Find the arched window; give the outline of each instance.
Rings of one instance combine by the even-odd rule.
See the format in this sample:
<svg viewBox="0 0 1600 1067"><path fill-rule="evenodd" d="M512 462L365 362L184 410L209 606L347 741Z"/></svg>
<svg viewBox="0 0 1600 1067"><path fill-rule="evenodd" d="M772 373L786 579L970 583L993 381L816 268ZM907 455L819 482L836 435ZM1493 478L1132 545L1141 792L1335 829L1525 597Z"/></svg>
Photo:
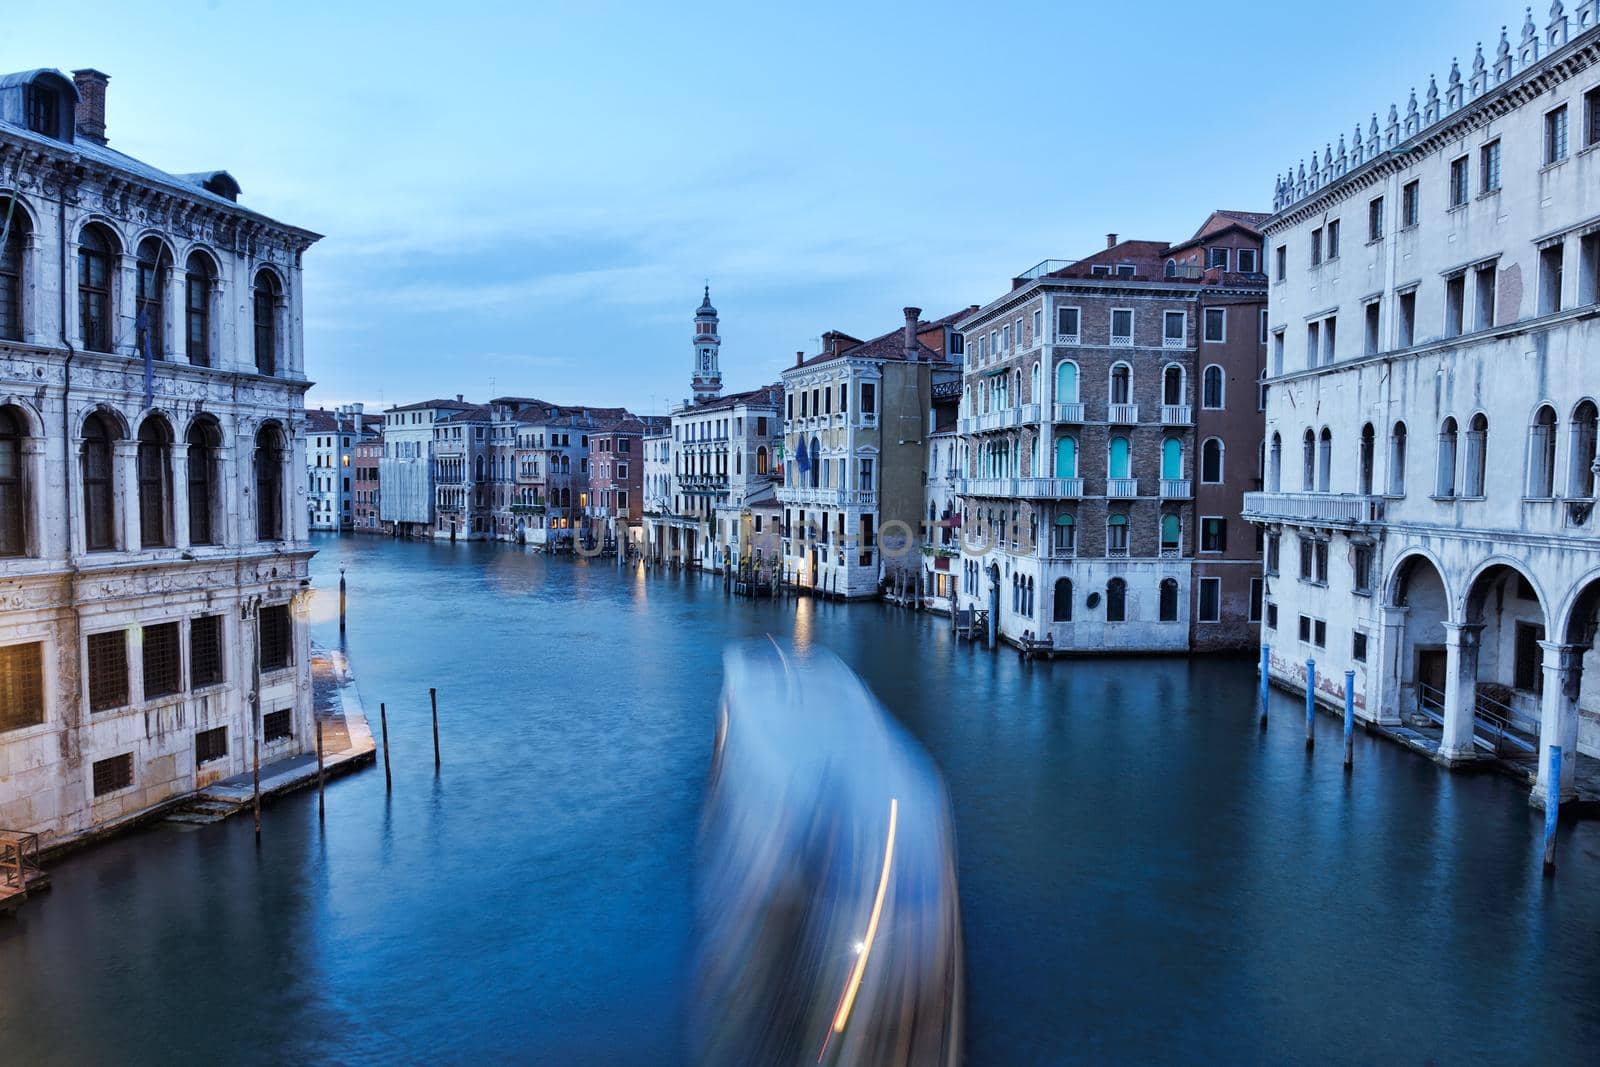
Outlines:
<svg viewBox="0 0 1600 1067"><path fill-rule="evenodd" d="M147 237L138 245L136 257L135 330L136 350L140 356L148 355L153 359L164 359L166 353L164 306L165 291L172 264L172 258L165 245L156 237Z"/></svg>
<svg viewBox="0 0 1600 1067"><path fill-rule="evenodd" d="M1107 582L1106 591L1106 621L1111 622L1122 622L1126 620L1126 582L1120 578L1112 578Z"/></svg>
<svg viewBox="0 0 1600 1067"><path fill-rule="evenodd" d="M280 287L277 279L270 271L262 270L257 273L253 293L254 350L257 373L274 376L277 372L278 341L277 306L280 295Z"/></svg>
<svg viewBox="0 0 1600 1067"><path fill-rule="evenodd" d="M813 437L810 443L810 487L815 488L820 487L820 470L821 464L819 443L817 438Z"/></svg>
<svg viewBox="0 0 1600 1067"><path fill-rule="evenodd" d="M474 482L482 482L485 478L485 457L479 454L475 459L474 464Z"/></svg>
<svg viewBox="0 0 1600 1067"><path fill-rule="evenodd" d="M1077 444L1076 438L1071 436L1063 436L1058 438L1056 442L1055 465L1055 478L1077 478L1078 467Z"/></svg>
<svg viewBox="0 0 1600 1067"><path fill-rule="evenodd" d="M1303 492L1312 492L1315 488L1315 459L1316 443L1315 434L1312 429L1306 428L1303 439Z"/></svg>
<svg viewBox="0 0 1600 1067"><path fill-rule="evenodd" d="M1053 524L1052 548L1057 555L1063 557L1070 557L1075 555L1075 525L1073 516L1066 514L1061 514L1056 517Z"/></svg>
<svg viewBox="0 0 1600 1067"><path fill-rule="evenodd" d="M1274 432L1271 441L1268 459L1267 474L1267 489L1272 492L1281 492L1282 440L1280 433Z"/></svg>
<svg viewBox="0 0 1600 1067"><path fill-rule="evenodd" d="M1597 451L1597 427L1600 423L1600 412L1592 401L1584 400L1577 405L1573 412L1571 430L1571 460L1568 496L1577 499L1593 499L1595 495L1595 463Z"/></svg>
<svg viewBox="0 0 1600 1067"><path fill-rule="evenodd" d="M1202 390L1202 407L1209 409L1221 409L1225 407L1225 378L1222 368L1214 364L1206 367L1203 373Z"/></svg>
<svg viewBox="0 0 1600 1067"><path fill-rule="evenodd" d="M1455 483L1458 429L1456 421L1453 417L1446 417L1439 434L1435 495L1444 499L1455 496Z"/></svg>
<svg viewBox="0 0 1600 1067"><path fill-rule="evenodd" d="M1529 482L1528 495L1535 498L1548 498L1553 496L1557 418L1555 410L1547 404L1540 407L1536 413L1531 433Z"/></svg>
<svg viewBox="0 0 1600 1067"><path fill-rule="evenodd" d="M1030 576L1025 579L1024 592L1024 606L1023 615L1028 618L1033 618L1034 614L1034 601L1035 583L1033 577Z"/></svg>
<svg viewBox="0 0 1600 1067"><path fill-rule="evenodd" d="M1328 427L1323 427L1319 440L1318 463L1318 483L1317 488L1319 492L1326 493L1331 492L1331 473L1332 439L1331 432Z"/></svg>
<svg viewBox="0 0 1600 1067"><path fill-rule="evenodd" d="M1108 453L1108 477L1115 479L1125 479L1130 477L1130 447L1128 437L1117 434L1110 439Z"/></svg>
<svg viewBox="0 0 1600 1067"><path fill-rule="evenodd" d="M198 252L189 255L185 277L185 351L190 364L211 367L210 338L210 297L214 276L212 264L208 257Z"/></svg>
<svg viewBox="0 0 1600 1067"><path fill-rule="evenodd" d="M1407 428L1403 422L1396 422L1391 432L1390 449L1390 462L1388 476L1388 494L1401 497L1405 492L1405 481L1407 442Z"/></svg>
<svg viewBox="0 0 1600 1067"><path fill-rule="evenodd" d="M1058 578L1054 584L1052 607L1052 622L1067 622L1072 620L1072 584L1069 578Z"/></svg>
<svg viewBox="0 0 1600 1067"><path fill-rule="evenodd" d="M114 493L112 447L121 434L107 416L97 412L88 417L83 430L82 475L84 491L84 516L85 546L88 551L110 551L116 547L115 497Z"/></svg>
<svg viewBox="0 0 1600 1067"><path fill-rule="evenodd" d="M29 218L15 201L8 198L0 200L0 339L23 340L24 262L29 230Z"/></svg>
<svg viewBox="0 0 1600 1067"><path fill-rule="evenodd" d="M136 460L138 484L139 517L141 548L166 547L171 543L168 533L168 505L171 498L169 453L170 437L161 418L152 417L145 420L138 430Z"/></svg>
<svg viewBox="0 0 1600 1067"><path fill-rule="evenodd" d="M1030 403L1039 403L1041 398L1041 366L1037 361L1032 364L1030 383L1030 394L1028 399Z"/></svg>
<svg viewBox="0 0 1600 1067"><path fill-rule="evenodd" d="M1017 614L1021 612L1022 590L1021 576L1013 573L1011 581L1012 601L1012 613Z"/></svg>
<svg viewBox="0 0 1600 1067"><path fill-rule="evenodd" d="M1057 365L1056 372L1056 403L1077 403L1079 399L1078 367L1074 362L1065 361Z"/></svg>
<svg viewBox="0 0 1600 1067"><path fill-rule="evenodd" d="M80 237L78 253L78 294L79 298L80 342L87 351L111 352L113 311L111 294L112 262L115 245L107 231L96 223L84 228Z"/></svg>
<svg viewBox="0 0 1600 1067"><path fill-rule="evenodd" d="M25 436L25 424L12 408L0 407L0 557L25 555L26 551L26 524L22 443Z"/></svg>
<svg viewBox="0 0 1600 1067"><path fill-rule="evenodd" d="M193 545L208 545L216 543L218 500L216 491L221 435L216 423L209 419L199 419L191 426L187 436L187 489L189 540Z"/></svg>
<svg viewBox="0 0 1600 1067"><path fill-rule="evenodd" d="M1107 520L1107 533L1106 538L1107 556L1114 558L1126 557L1128 553L1128 520L1126 515L1118 513L1109 516Z"/></svg>
<svg viewBox="0 0 1600 1067"><path fill-rule="evenodd" d="M257 435L254 456L256 495L256 531L258 540L284 540L283 475L285 452L283 436L276 426L270 424L261 428Z"/></svg>
<svg viewBox="0 0 1600 1067"><path fill-rule="evenodd" d="M765 475L769 473L768 469L769 459L767 448L763 446L758 448L756 456L757 475Z"/></svg>
<svg viewBox="0 0 1600 1067"><path fill-rule="evenodd" d="M1221 484L1224 478L1223 451L1222 442L1216 438L1209 438L1202 444L1201 457L1201 482L1205 484Z"/></svg>
<svg viewBox="0 0 1600 1067"><path fill-rule="evenodd" d="M1469 422L1465 443L1466 447L1463 496L1480 497L1484 495L1486 480L1486 451L1488 424L1486 415L1480 412L1474 415Z"/></svg>
<svg viewBox="0 0 1600 1067"><path fill-rule="evenodd" d="M1131 369L1128 364L1118 361L1110 370L1110 404L1126 404L1131 403Z"/></svg>
<svg viewBox="0 0 1600 1067"><path fill-rule="evenodd" d="M1182 405L1184 393L1183 372L1181 367L1175 364L1170 364L1163 370L1163 405Z"/></svg>
<svg viewBox="0 0 1600 1067"><path fill-rule="evenodd" d="M1179 608L1178 597L1179 589L1178 582L1173 578L1169 577L1162 580L1159 587L1159 615L1160 621L1168 622L1177 621L1179 617Z"/></svg>
<svg viewBox="0 0 1600 1067"><path fill-rule="evenodd" d="M1174 259L1168 259L1164 266L1164 277L1169 278L1176 277L1177 271L1177 265Z"/></svg>
<svg viewBox="0 0 1600 1067"><path fill-rule="evenodd" d="M1162 515L1160 526L1160 548L1162 556L1178 556L1181 551L1181 520L1177 514L1168 512Z"/></svg>
<svg viewBox="0 0 1600 1067"><path fill-rule="evenodd" d="M1170 437L1163 440L1162 451L1162 469L1161 478L1168 480L1175 480L1183 478L1182 448L1180 440L1176 438Z"/></svg>
<svg viewBox="0 0 1600 1067"><path fill-rule="evenodd" d="M1373 474L1375 443L1375 430L1369 422L1363 426L1360 439L1358 462L1358 493L1369 496L1373 491Z"/></svg>

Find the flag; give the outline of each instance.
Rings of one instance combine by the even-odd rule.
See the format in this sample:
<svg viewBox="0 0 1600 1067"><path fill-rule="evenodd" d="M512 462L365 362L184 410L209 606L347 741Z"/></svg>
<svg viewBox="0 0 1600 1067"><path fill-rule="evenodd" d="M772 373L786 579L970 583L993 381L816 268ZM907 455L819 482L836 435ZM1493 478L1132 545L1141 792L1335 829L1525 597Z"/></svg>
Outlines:
<svg viewBox="0 0 1600 1067"><path fill-rule="evenodd" d="M808 450L802 442L797 448L796 455L797 470L803 474L808 473L810 469L810 462Z"/></svg>
<svg viewBox="0 0 1600 1067"><path fill-rule="evenodd" d="M140 308L135 321L136 336L140 337L143 362L143 407L150 408L153 404L153 354L150 335L150 319L147 308Z"/></svg>

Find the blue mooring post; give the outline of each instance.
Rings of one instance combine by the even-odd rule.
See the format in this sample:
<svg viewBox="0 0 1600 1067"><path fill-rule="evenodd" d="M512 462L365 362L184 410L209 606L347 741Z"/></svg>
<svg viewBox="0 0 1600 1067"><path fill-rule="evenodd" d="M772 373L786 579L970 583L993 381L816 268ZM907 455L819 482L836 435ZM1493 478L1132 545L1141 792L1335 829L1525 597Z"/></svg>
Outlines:
<svg viewBox="0 0 1600 1067"><path fill-rule="evenodd" d="M1555 850L1556 834L1559 814L1562 748L1553 744L1549 750L1549 761L1547 771L1547 790L1545 814L1543 868L1546 874L1553 873L1555 865Z"/></svg>
<svg viewBox="0 0 1600 1067"><path fill-rule="evenodd" d="M1266 729L1268 720L1268 696L1270 653L1270 646L1264 643L1261 650L1258 704L1259 708L1259 724L1261 729Z"/></svg>
<svg viewBox="0 0 1600 1067"><path fill-rule="evenodd" d="M1343 729L1344 751L1344 766L1347 770L1351 768L1353 763L1353 739L1354 717L1353 690L1354 670L1346 670L1344 678L1344 716Z"/></svg>
<svg viewBox="0 0 1600 1067"><path fill-rule="evenodd" d="M1306 748L1311 748L1314 744L1315 683L1315 664L1314 659L1307 659L1306 664L1306 693L1305 698L1306 720Z"/></svg>

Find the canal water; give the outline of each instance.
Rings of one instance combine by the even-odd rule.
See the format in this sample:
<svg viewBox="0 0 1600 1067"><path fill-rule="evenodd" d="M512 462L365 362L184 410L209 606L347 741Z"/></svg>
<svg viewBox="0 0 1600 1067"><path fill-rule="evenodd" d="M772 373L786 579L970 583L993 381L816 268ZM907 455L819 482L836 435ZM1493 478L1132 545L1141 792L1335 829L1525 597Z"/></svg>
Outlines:
<svg viewBox="0 0 1600 1067"><path fill-rule="evenodd" d="M513 547L326 538L318 543L315 639L335 645L338 565L349 565L349 656L368 709L389 706L395 786L386 798L381 767L332 784L323 826L311 792L271 805L259 849L247 818L190 831L159 824L55 864L55 887L0 927L0 1063L533 1062L555 1064L671 1064L683 1061L693 854L725 644L770 632L799 651L829 648L853 667L931 753L948 779L957 830L968 980L968 1062L1589 1062L1600 1039L1600 826L1563 827L1557 877L1541 877L1538 822L1521 787L1499 777L1452 775L1393 745L1357 736L1354 775L1344 774L1334 720L1319 722L1324 742L1308 755L1298 701L1275 694L1269 731L1257 731L1252 662L1219 657L1079 660L1029 664L954 642L947 622L877 606L729 600L713 576L622 573L608 562L543 558ZM433 773L427 687L439 689L445 766Z"/></svg>

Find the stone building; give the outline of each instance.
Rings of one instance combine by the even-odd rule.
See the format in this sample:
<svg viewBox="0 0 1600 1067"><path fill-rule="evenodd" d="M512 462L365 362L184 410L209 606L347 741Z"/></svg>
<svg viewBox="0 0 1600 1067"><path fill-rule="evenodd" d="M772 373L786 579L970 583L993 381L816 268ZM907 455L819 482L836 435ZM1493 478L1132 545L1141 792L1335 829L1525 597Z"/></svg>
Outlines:
<svg viewBox="0 0 1600 1067"><path fill-rule="evenodd" d="M380 468L384 444L381 430L357 442L354 448L353 474L354 530L360 533L382 533L381 512L381 489Z"/></svg>
<svg viewBox="0 0 1600 1067"><path fill-rule="evenodd" d="M1262 421L1257 388L1265 354L1262 327L1266 296L1258 213L1217 211L1185 242L1121 241L1112 233L1103 249L1077 262L1045 261L1014 279L1008 292L959 324L966 337L965 389L960 430L965 446L958 606L987 612L996 636L1013 642L1042 641L1061 651L1174 651L1254 646L1261 593L1258 545L1240 515L1243 491L1257 486Z"/></svg>
<svg viewBox="0 0 1600 1067"><path fill-rule="evenodd" d="M1315 154L1277 182L1275 212L1264 226L1271 277L1266 486L1247 501L1248 514L1267 530L1265 642L1273 678L1299 689L1313 660L1321 699L1338 703L1350 669L1357 714L1385 725L1431 718L1443 727L1436 754L1447 764L1536 748L1540 754L1534 800L1542 803L1550 745L1600 755L1600 660L1592 647L1600 595L1600 530L1594 513L1600 325L1600 33L1592 0L1510 37L1425 92ZM1563 763L1562 795L1572 795L1571 759Z"/></svg>
<svg viewBox="0 0 1600 1067"><path fill-rule="evenodd" d="M383 491L380 497L380 517L385 531L399 537L430 537L435 527L434 447L436 440L433 423L467 410L470 406L459 393L454 401L435 399L386 409L384 416L384 454L379 466Z"/></svg>
<svg viewBox="0 0 1600 1067"><path fill-rule="evenodd" d="M330 409L306 409L308 522L310 531L341 531L353 529L355 524L353 463L357 444L378 434L382 418L363 415L363 404L355 403Z"/></svg>
<svg viewBox="0 0 1600 1067"><path fill-rule="evenodd" d="M927 454L934 385L958 385L961 372L954 325L973 309L930 322L921 321L919 308L905 308L902 327L866 342L832 330L822 337L822 352L809 358L797 353L796 365L784 372L784 483L777 496L785 508L785 568L789 582L845 598L876 597L887 572L900 567L899 584L914 590L921 580L920 533L926 500Z"/></svg>
<svg viewBox="0 0 1600 1067"><path fill-rule="evenodd" d="M647 436L660 433L667 425L666 421L629 416L600 423L590 436L589 483L585 528L594 543L615 548L629 543L638 551L643 541L644 442Z"/></svg>
<svg viewBox="0 0 1600 1067"><path fill-rule="evenodd" d="M305 752L312 739L309 652L304 606L309 590L304 438L301 258L318 236L242 207L239 184L224 171L172 175L124 155L106 143L106 74L36 70L0 77L0 771L0 828L43 832L51 845L130 819L207 783L249 769L257 742L263 764Z"/></svg>
<svg viewBox="0 0 1600 1067"><path fill-rule="evenodd" d="M433 538L437 540L480 540L490 536L490 508L488 495L488 432L492 422L489 407L482 405L467 405L462 409L433 422L433 481L435 489Z"/></svg>
<svg viewBox="0 0 1600 1067"><path fill-rule="evenodd" d="M922 576L920 593L924 608L946 614L953 602L959 565L960 501L957 494L961 478L959 460L963 447L958 432L958 414L963 389L961 380L935 382L931 391L931 407L925 466L924 521L920 530Z"/></svg>

